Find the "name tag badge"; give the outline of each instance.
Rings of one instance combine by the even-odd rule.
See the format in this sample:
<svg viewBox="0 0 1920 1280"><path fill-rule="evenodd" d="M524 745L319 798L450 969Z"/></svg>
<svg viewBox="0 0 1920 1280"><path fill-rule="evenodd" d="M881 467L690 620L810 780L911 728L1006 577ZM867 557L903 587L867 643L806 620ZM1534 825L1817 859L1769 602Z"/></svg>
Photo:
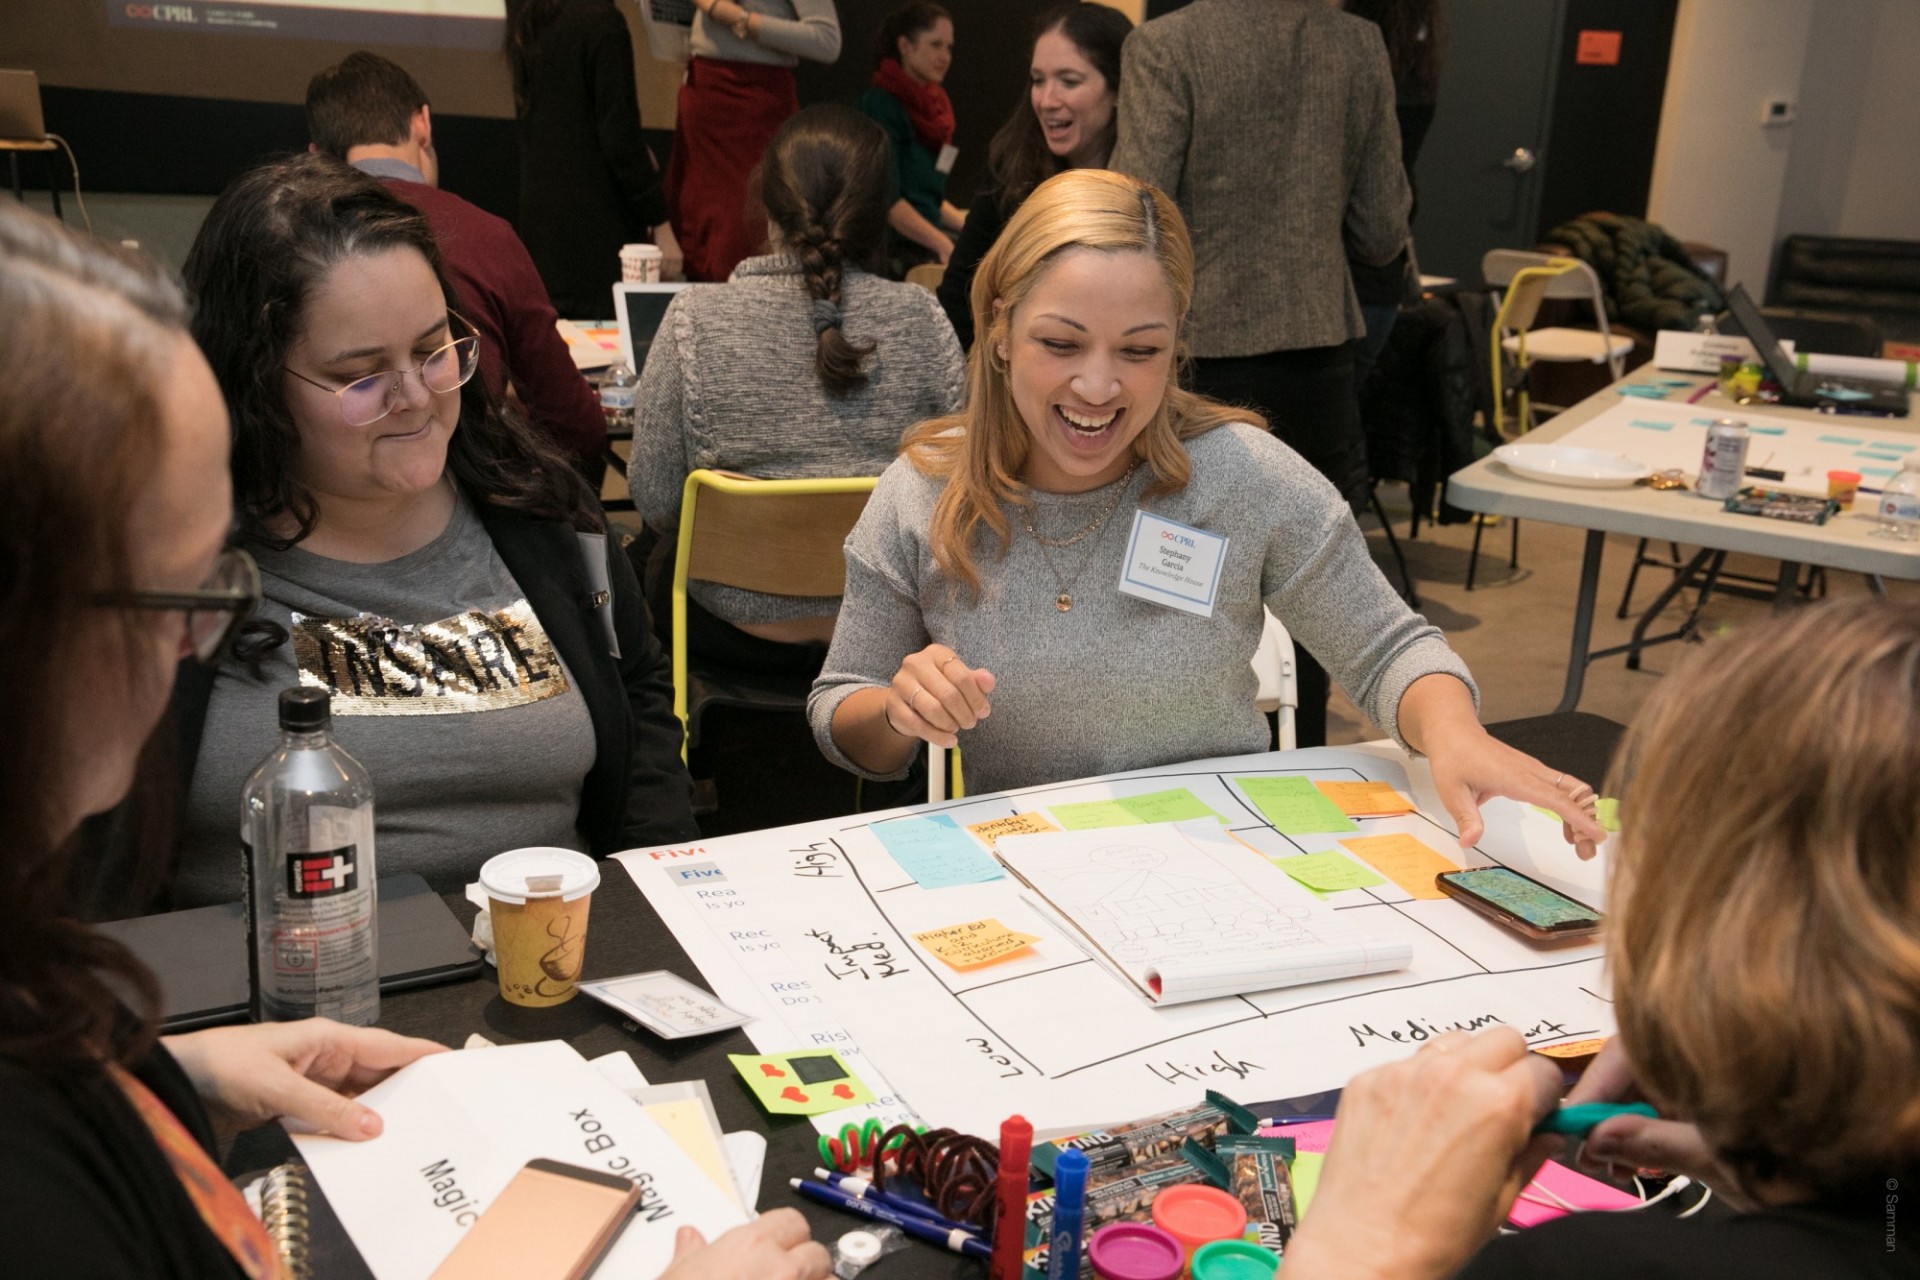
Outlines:
<svg viewBox="0 0 1920 1280"><path fill-rule="evenodd" d="M958 152L957 148L951 144L944 144L941 149L934 166L937 172L944 175L950 174L957 160Z"/></svg>
<svg viewBox="0 0 1920 1280"><path fill-rule="evenodd" d="M1136 514L1119 585L1120 593L1203 617L1212 617L1229 539L1139 510Z"/></svg>

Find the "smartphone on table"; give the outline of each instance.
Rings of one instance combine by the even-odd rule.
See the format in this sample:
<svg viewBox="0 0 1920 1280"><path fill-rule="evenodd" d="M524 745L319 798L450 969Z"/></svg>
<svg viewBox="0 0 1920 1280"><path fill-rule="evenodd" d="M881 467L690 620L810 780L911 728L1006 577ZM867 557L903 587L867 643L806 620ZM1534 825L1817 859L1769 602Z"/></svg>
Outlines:
<svg viewBox="0 0 1920 1280"><path fill-rule="evenodd" d="M533 1159L523 1166L432 1274L432 1280L585 1280L630 1220L641 1199L640 1187L622 1176L546 1159Z"/></svg>
<svg viewBox="0 0 1920 1280"><path fill-rule="evenodd" d="M1582 937L1597 933L1601 924L1600 912L1533 879L1505 867L1493 866L1440 873L1435 876L1436 886L1443 892L1532 940L1549 941Z"/></svg>

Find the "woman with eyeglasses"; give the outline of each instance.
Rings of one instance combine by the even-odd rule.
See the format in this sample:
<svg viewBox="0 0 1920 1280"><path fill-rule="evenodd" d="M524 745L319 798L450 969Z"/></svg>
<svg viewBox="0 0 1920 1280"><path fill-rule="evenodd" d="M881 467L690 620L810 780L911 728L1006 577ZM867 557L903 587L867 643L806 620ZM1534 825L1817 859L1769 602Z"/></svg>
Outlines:
<svg viewBox="0 0 1920 1280"><path fill-rule="evenodd" d="M237 538L259 563L263 600L258 618L211 670L183 676L174 699L188 781L171 906L237 900L242 874L234 837L244 779L277 740L274 704L279 689L298 684L330 691L337 739L373 776L381 873L419 872L439 892L458 890L491 854L521 846L565 846L597 854L695 837L667 666L625 556L607 543L597 502L566 461L491 398L475 374L477 338L453 307L427 222L378 182L326 157L307 155L269 163L241 177L215 203L186 262L194 335L212 365L233 421Z"/></svg>

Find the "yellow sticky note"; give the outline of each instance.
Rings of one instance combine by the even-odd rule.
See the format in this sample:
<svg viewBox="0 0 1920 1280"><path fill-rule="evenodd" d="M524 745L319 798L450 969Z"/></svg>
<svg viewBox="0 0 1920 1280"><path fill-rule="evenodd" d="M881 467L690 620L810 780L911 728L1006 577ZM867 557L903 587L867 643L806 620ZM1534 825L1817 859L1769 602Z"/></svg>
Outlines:
<svg viewBox="0 0 1920 1280"><path fill-rule="evenodd" d="M1055 832L1060 829L1037 812L1028 812L969 825L966 829L991 848L998 837L1011 834Z"/></svg>
<svg viewBox="0 0 1920 1280"><path fill-rule="evenodd" d="M1311 1153L1301 1152L1296 1155L1290 1170L1296 1213L1304 1216L1317 1190L1317 1184L1325 1158L1324 1153Z"/></svg>
<svg viewBox="0 0 1920 1280"><path fill-rule="evenodd" d="M1344 839L1340 844L1394 882L1416 899L1440 899L1447 896L1433 884L1436 873L1458 870L1458 866L1414 837L1403 834Z"/></svg>
<svg viewBox="0 0 1920 1280"><path fill-rule="evenodd" d="M643 1108L734 1204L740 1204L740 1195L723 1152L715 1142L705 1106L696 1098L643 1103Z"/></svg>
<svg viewBox="0 0 1920 1280"><path fill-rule="evenodd" d="M1401 815L1412 812L1414 805L1387 783L1375 781L1347 782L1315 781L1315 787L1350 817Z"/></svg>
<svg viewBox="0 0 1920 1280"><path fill-rule="evenodd" d="M1616 833L1620 830L1619 815L1619 802L1617 798L1602 797L1595 800L1595 819L1605 832ZM1532 808L1543 816L1555 822L1563 822L1559 814L1542 806L1534 805Z"/></svg>
<svg viewBox="0 0 1920 1280"><path fill-rule="evenodd" d="M989 918L913 934L916 941L931 954L956 970L964 971L999 962L1041 939L1009 928L993 918Z"/></svg>

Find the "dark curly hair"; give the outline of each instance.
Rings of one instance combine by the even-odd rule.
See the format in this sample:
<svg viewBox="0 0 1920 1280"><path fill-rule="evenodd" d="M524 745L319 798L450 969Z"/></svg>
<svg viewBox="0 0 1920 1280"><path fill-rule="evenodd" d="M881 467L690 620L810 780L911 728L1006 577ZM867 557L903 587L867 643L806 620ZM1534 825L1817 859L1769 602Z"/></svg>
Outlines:
<svg viewBox="0 0 1920 1280"><path fill-rule="evenodd" d="M234 435L232 465L238 536L245 542L279 549L299 543L311 533L319 517L314 499L300 480L300 437L286 402L283 365L300 331L307 298L334 267L349 257L403 247L417 250L431 265L450 310L456 303L426 219L378 181L327 155L305 154L267 162L238 178L217 198L186 260L184 276L193 305L191 332L210 362L228 404ZM489 391L484 377L474 377L460 391L460 422L448 445L447 469L470 498L542 518L567 521L586 531L603 527L593 494L565 458ZM275 531L289 516L297 529L290 538Z"/></svg>
<svg viewBox="0 0 1920 1280"><path fill-rule="evenodd" d="M800 259L807 293L814 299L818 374L830 392L843 395L866 381L865 359L874 349L872 342L856 346L845 337L839 321L844 267L852 265L875 271L884 252L890 156L886 133L873 119L848 107L824 104L805 108L783 124L768 146L758 180L766 212Z"/></svg>

